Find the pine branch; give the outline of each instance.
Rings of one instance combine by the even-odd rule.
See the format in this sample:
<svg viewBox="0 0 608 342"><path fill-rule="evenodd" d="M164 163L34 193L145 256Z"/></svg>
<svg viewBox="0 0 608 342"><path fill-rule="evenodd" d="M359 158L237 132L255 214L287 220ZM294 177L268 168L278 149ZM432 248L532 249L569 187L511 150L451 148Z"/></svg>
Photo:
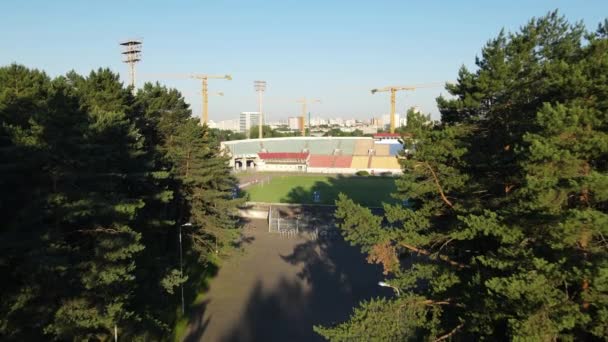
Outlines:
<svg viewBox="0 0 608 342"><path fill-rule="evenodd" d="M96 233L101 233L116 234L120 234L121 232L115 229L105 228L97 228L93 229L84 229L76 230L75 232L91 234Z"/></svg>
<svg viewBox="0 0 608 342"><path fill-rule="evenodd" d="M439 248L438 252L439 252L445 247L452 241L455 239L453 238L448 239L445 243L441 244L443 245Z"/></svg>
<svg viewBox="0 0 608 342"><path fill-rule="evenodd" d="M440 305L452 305L451 299L444 300L440 301L436 301L428 299L429 300L417 301L413 301L407 302L399 306L399 310L403 309L405 307L412 305L423 305L427 306ZM463 306L460 304L456 304L456 306Z"/></svg>
<svg viewBox="0 0 608 342"><path fill-rule="evenodd" d="M437 176L435 172L428 162L424 162L424 165L428 168L432 175L434 179L434 181L437 187L439 192L442 199L449 207L453 209L453 205L445 195L442 188L440 184Z"/></svg>
<svg viewBox="0 0 608 342"><path fill-rule="evenodd" d="M461 323L461 324L454 328L453 330L446 334L441 336L434 340L434 342L438 342L449 338L453 335L464 326L464 323Z"/></svg>
<svg viewBox="0 0 608 342"><path fill-rule="evenodd" d="M214 246L213 245L210 241L205 240L198 236L194 235L190 235L191 238L196 241L202 244L202 245L206 245L208 248L213 249Z"/></svg>
<svg viewBox="0 0 608 342"><path fill-rule="evenodd" d="M447 300L441 301L425 300L419 303L426 305L448 305L452 304L449 299Z"/></svg>
<svg viewBox="0 0 608 342"><path fill-rule="evenodd" d="M401 242L400 245L410 250L418 253L421 254L429 256L432 254L430 251L423 249L418 248L414 246ZM440 259L445 262L460 269L464 268L468 268L470 266L460 263L459 263L448 258L447 256L443 255L439 255L439 259Z"/></svg>

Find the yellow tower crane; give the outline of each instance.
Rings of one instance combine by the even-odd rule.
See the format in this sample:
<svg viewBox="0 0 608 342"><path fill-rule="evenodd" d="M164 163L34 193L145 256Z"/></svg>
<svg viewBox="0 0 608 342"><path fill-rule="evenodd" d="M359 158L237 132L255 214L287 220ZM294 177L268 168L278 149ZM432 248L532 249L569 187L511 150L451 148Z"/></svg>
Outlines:
<svg viewBox="0 0 608 342"><path fill-rule="evenodd" d="M377 92L386 92L390 91L391 95L390 126L390 133L394 133L395 129L395 122L396 100L396 92L403 90L409 90L413 91L419 88L429 88L442 86L445 83L431 83L427 84L423 84L406 86L389 86L382 88L371 89L371 93L374 94Z"/></svg>
<svg viewBox="0 0 608 342"><path fill-rule="evenodd" d="M197 74L146 74L145 77L158 77L176 79L182 79L187 78L194 79L198 79L202 81L202 88L201 92L202 96L202 108L201 125L208 123L208 79L221 79L232 80L231 75L219 75Z"/></svg>
<svg viewBox="0 0 608 342"><path fill-rule="evenodd" d="M305 128L306 130L305 123L305 119L307 111L307 105L309 104L316 103L320 103L322 102L318 99L307 99L305 96L304 98L297 100L296 99L296 103L301 103L302 105L302 111L301 116L299 122L301 133L302 136L305 136Z"/></svg>

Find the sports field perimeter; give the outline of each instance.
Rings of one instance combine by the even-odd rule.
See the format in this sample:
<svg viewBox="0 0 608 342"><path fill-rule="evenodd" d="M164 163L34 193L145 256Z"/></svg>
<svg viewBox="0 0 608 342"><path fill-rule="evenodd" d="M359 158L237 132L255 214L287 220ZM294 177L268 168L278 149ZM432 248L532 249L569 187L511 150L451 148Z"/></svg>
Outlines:
<svg viewBox="0 0 608 342"><path fill-rule="evenodd" d="M373 177L306 175L283 175L261 174L258 182L247 187L243 190L249 195L249 201L260 202L310 204L314 203L325 204L333 204L339 193L344 193L356 202L365 206L378 207L383 202L392 203L396 201L390 195L396 191L395 178L389 177ZM314 200L316 191L319 199Z"/></svg>

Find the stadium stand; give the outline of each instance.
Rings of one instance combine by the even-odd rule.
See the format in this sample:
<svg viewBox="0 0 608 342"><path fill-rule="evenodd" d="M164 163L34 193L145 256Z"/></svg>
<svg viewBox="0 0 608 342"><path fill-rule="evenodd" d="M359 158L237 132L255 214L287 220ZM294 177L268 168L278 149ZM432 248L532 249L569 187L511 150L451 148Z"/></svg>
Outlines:
<svg viewBox="0 0 608 342"><path fill-rule="evenodd" d="M230 149L230 152L234 155L242 155L257 154L261 149L260 143L257 141L254 141L250 142L242 142L238 144L225 145Z"/></svg>
<svg viewBox="0 0 608 342"><path fill-rule="evenodd" d="M388 171L400 173L401 169L396 157L402 149L402 145L393 139L376 140L369 137L284 137L280 138L253 139L249 140L227 141L221 143L224 152L231 156L229 164L234 170L241 171L253 169L258 171L279 172L299 172L352 174L360 170L380 172Z"/></svg>
<svg viewBox="0 0 608 342"><path fill-rule="evenodd" d="M367 156L353 156L352 161L350 167L354 169L367 169L368 167L368 163L369 157Z"/></svg>
<svg viewBox="0 0 608 342"><path fill-rule="evenodd" d="M389 156L389 146L391 145L385 144L374 144L375 155L378 156Z"/></svg>
<svg viewBox="0 0 608 342"><path fill-rule="evenodd" d="M306 162L309 156L309 153L279 152L272 152L268 153L258 153L258 157L268 163L270 162L275 163L281 162L292 163L299 163Z"/></svg>
<svg viewBox="0 0 608 342"><path fill-rule="evenodd" d="M311 154L324 155L332 155L334 151L338 145L338 140L332 139L325 139L321 140L308 140L308 149Z"/></svg>
<svg viewBox="0 0 608 342"><path fill-rule="evenodd" d="M389 147L389 155L394 156L398 155L401 150L403 149L403 145L399 144L390 144Z"/></svg>
<svg viewBox="0 0 608 342"><path fill-rule="evenodd" d="M369 154L368 151L373 148L374 143L373 140L356 140L356 142L353 155L363 155L367 156Z"/></svg>
<svg viewBox="0 0 608 342"><path fill-rule="evenodd" d="M309 159L309 163L307 164L311 167L322 168L328 168L333 166L334 156L324 155L311 155Z"/></svg>
<svg viewBox="0 0 608 342"><path fill-rule="evenodd" d="M335 156L334 159L333 167L338 168L350 168L352 161L353 157L351 156Z"/></svg>
<svg viewBox="0 0 608 342"><path fill-rule="evenodd" d="M340 154L343 155L347 155L352 156L354 153L355 145L358 140L352 139L342 139L341 142L340 148L342 153Z"/></svg>
<svg viewBox="0 0 608 342"><path fill-rule="evenodd" d="M261 161L257 166L258 170L273 171L288 171L305 172L307 167L308 160L310 156L308 153L288 152L272 152L268 153L258 153L259 158Z"/></svg>
<svg viewBox="0 0 608 342"><path fill-rule="evenodd" d="M400 169L401 167L397 159L397 158L389 156L372 156L371 161L370 168L375 169Z"/></svg>
<svg viewBox="0 0 608 342"><path fill-rule="evenodd" d="M262 141L262 145L264 149L268 152L301 152L305 147L306 141L301 139L297 140L292 140L276 139L278 140L271 139L267 139Z"/></svg>

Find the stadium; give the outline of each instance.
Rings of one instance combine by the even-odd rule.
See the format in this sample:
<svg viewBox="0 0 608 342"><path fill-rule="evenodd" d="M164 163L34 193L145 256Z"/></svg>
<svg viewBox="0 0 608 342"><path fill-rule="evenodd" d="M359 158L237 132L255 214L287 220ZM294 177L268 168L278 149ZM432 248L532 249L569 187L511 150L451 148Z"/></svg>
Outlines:
<svg viewBox="0 0 608 342"><path fill-rule="evenodd" d="M366 171L372 174L380 174L385 173L398 174L402 173L398 158L403 147L399 134L380 133L370 137L293 137L254 139L221 142L221 147L223 152L230 157L230 166L236 171L252 170L270 172L294 172L340 174L353 174L359 171Z"/></svg>

